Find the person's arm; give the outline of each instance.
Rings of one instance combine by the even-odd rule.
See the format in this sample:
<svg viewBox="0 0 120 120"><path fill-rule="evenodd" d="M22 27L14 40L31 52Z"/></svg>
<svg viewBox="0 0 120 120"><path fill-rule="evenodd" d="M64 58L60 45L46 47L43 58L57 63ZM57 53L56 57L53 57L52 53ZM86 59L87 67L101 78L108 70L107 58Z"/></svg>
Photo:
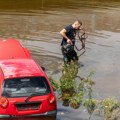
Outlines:
<svg viewBox="0 0 120 120"><path fill-rule="evenodd" d="M63 37L66 39L68 44L72 44L72 42L66 35L66 31L67 33L66 29L62 29L60 32L60 33L62 36Z"/></svg>

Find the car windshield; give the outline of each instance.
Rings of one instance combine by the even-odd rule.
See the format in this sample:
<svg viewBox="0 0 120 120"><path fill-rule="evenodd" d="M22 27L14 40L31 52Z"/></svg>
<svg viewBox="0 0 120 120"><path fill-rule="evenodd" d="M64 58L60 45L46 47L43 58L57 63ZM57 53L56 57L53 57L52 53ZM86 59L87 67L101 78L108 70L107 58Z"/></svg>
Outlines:
<svg viewBox="0 0 120 120"><path fill-rule="evenodd" d="M37 94L38 96L38 94L43 95L47 94L51 92L50 89L50 88L47 81L45 77L32 77L28 78L20 78L8 79L4 80L3 84L2 95L3 96L10 98L19 97L25 97L29 96L33 94Z"/></svg>

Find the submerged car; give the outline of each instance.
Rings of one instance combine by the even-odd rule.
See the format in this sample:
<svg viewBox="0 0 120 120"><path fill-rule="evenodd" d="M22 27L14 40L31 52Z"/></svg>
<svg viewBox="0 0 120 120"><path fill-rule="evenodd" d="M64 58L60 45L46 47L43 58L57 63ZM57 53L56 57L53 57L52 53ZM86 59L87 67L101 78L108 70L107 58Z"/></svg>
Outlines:
<svg viewBox="0 0 120 120"><path fill-rule="evenodd" d="M47 76L42 68L35 60L31 58L30 53L27 49L22 46L18 40L10 39L6 40L0 40L0 119L4 120L8 119L13 120L22 120L26 119L31 120L39 120L42 118L49 120L56 120L57 107L56 106L56 98L53 89Z"/></svg>

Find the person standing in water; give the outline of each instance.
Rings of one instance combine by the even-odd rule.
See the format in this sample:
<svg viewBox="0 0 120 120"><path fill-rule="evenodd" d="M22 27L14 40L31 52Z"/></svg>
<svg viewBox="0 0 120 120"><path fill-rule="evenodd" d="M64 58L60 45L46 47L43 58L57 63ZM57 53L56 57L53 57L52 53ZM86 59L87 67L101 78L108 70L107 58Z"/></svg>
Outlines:
<svg viewBox="0 0 120 120"><path fill-rule="evenodd" d="M62 39L61 46L61 50L63 55L63 59L65 64L70 64L71 60L75 61L73 62L78 61L78 57L76 51L74 49L75 42L75 38L77 30L80 30L82 25L82 22L80 20L76 20L74 23L67 26L65 28L60 31L60 33L63 38Z"/></svg>

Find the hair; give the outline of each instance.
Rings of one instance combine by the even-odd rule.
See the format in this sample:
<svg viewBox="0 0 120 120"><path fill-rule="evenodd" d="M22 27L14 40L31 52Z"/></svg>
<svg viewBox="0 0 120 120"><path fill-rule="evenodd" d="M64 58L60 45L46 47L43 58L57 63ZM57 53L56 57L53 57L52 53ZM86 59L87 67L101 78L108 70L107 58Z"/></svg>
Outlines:
<svg viewBox="0 0 120 120"><path fill-rule="evenodd" d="M77 20L73 23L77 23L76 22L80 24L81 25L82 25L82 21L78 20Z"/></svg>

